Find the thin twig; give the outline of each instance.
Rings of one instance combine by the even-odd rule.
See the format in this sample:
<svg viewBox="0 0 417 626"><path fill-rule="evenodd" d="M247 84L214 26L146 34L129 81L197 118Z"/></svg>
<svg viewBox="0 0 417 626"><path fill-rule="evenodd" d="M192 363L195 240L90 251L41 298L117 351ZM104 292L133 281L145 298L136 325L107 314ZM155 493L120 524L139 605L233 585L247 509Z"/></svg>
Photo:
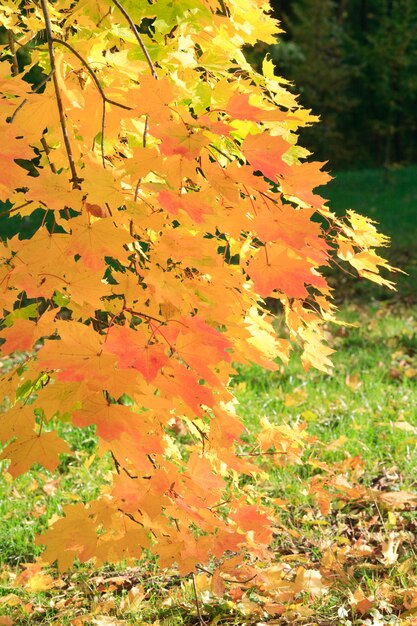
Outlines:
<svg viewBox="0 0 417 626"><path fill-rule="evenodd" d="M20 104L17 107L14 112L12 116L8 117L6 120L7 123L13 123L14 120L19 110L27 103L28 99L26 98L24 98Z"/></svg>
<svg viewBox="0 0 417 626"><path fill-rule="evenodd" d="M14 120L19 110L28 102L28 98L24 98L22 102L18 105L14 112L12 116L7 118L6 121L8 123L13 123ZM51 77L53 73L53 71L52 71L37 85L32 90L32 92L36 93L37 92L42 88Z"/></svg>
<svg viewBox="0 0 417 626"><path fill-rule="evenodd" d="M11 54L12 54L12 76L16 76L19 72L19 68L16 51L14 36L12 30L9 29L7 32L8 38L8 42Z"/></svg>
<svg viewBox="0 0 417 626"><path fill-rule="evenodd" d="M147 142L148 127L149 117L147 114L145 117L144 129L143 134L143 147L146 148Z"/></svg>
<svg viewBox="0 0 417 626"><path fill-rule="evenodd" d="M101 150L102 162L103 168L105 168L104 145L104 135L106 111L106 103L108 103L126 110L132 110L131 107L115 101L107 97L97 77L87 61L84 59L72 45L58 38L53 37L52 40L53 43L61 44L71 51L86 68L102 97L102 107L101 130L100 148Z"/></svg>
<svg viewBox="0 0 417 626"><path fill-rule="evenodd" d="M192 421L191 422L191 423L198 432L201 438L202 444L202 450L204 456L205 450L205 440L208 440L208 437L206 433L196 424Z"/></svg>
<svg viewBox="0 0 417 626"><path fill-rule="evenodd" d="M56 174L57 172L56 168L54 164L51 160L49 156L50 152L50 149L44 137L41 138L41 143L44 149L50 168L53 173Z"/></svg>
<svg viewBox="0 0 417 626"><path fill-rule="evenodd" d="M14 212L18 211L20 209L29 205L33 203L33 202L34 201L30 200L16 207L12 207L9 209L1 213L0 214L0 218L6 216L4 215L9 215Z"/></svg>
<svg viewBox="0 0 417 626"><path fill-rule="evenodd" d="M158 77L156 71L147 49L138 31L134 22L128 13L120 3L119 0L111 0L117 6L124 16L128 22L132 31L134 34L144 54L148 64L151 70L152 75L156 80Z"/></svg>
<svg viewBox="0 0 417 626"><path fill-rule="evenodd" d="M268 451L264 452L256 452L236 454L237 457L254 457L268 455L272 456L277 455L286 455L287 453L288 452L271 451Z"/></svg>
<svg viewBox="0 0 417 626"><path fill-rule="evenodd" d="M147 142L148 126L149 116L147 115L146 114L145 119L143 135L142 143L144 148L146 148ZM140 183L141 185L142 178L139 178L135 188L134 199L135 203L137 200L140 188Z"/></svg>
<svg viewBox="0 0 417 626"><path fill-rule="evenodd" d="M201 626L205 626L207 623L203 620L200 608L198 597L196 582L194 572L192 575L192 580L196 606L198 619Z"/></svg>
<svg viewBox="0 0 417 626"><path fill-rule="evenodd" d="M216 146L212 144L211 143L209 147L215 150L220 154L226 158L229 162L233 162L234 159L229 155L228 155ZM215 158L214 154L213 157L214 158ZM217 160L216 161L217 163Z"/></svg>
<svg viewBox="0 0 417 626"><path fill-rule="evenodd" d="M67 155L71 173L71 181L74 189L79 189L81 188L80 184L83 180L78 176L69 139L64 110L55 69L56 69L53 42L53 34L47 4L47 0L41 0L42 11L44 16L48 47L51 69L53 73L53 80L57 105L60 119L60 123Z"/></svg>
<svg viewBox="0 0 417 626"><path fill-rule="evenodd" d="M89 64L78 52L72 45L58 38L52 37L52 42L62 45L69 49L79 60L85 67L93 80L96 86L100 93L102 98L105 102L121 108L127 110L132 110L132 108L126 105L113 100L107 97L100 82L97 77L94 71Z"/></svg>
<svg viewBox="0 0 417 626"><path fill-rule="evenodd" d="M196 567L196 569L205 573L211 576L213 576L213 572L205 568L200 565L197 564Z"/></svg>
<svg viewBox="0 0 417 626"><path fill-rule="evenodd" d="M144 527L144 524L137 520L132 514L127 512L120 508L118 508L119 511L134 522L135 523L142 527Z"/></svg>
<svg viewBox="0 0 417 626"><path fill-rule="evenodd" d="M120 469L121 465L120 463L115 456L112 450L110 448L110 453L112 457L115 467L117 474L120 474Z"/></svg>
<svg viewBox="0 0 417 626"><path fill-rule="evenodd" d="M140 183L141 185L142 178L139 178L136 185L134 195L134 202L138 201L137 200L140 188Z"/></svg>
<svg viewBox="0 0 417 626"><path fill-rule="evenodd" d="M104 150L104 136L105 128L106 106L106 102L103 98L102 103L102 109L101 126L100 147L102 163L102 165L104 169L106 168Z"/></svg>

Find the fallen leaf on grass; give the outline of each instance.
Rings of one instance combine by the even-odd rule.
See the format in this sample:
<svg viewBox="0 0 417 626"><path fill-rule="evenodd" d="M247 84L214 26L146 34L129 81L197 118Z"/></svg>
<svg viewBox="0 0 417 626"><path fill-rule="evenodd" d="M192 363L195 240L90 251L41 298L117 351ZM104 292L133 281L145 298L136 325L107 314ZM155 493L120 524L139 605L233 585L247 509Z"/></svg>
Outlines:
<svg viewBox="0 0 417 626"><path fill-rule="evenodd" d="M375 499L388 508L395 509L403 509L409 506L413 508L416 506L417 500L417 495L407 491L400 491L396 492L392 491L393 492L376 492Z"/></svg>
<svg viewBox="0 0 417 626"><path fill-rule="evenodd" d="M47 480L47 482L43 485L42 489L46 495L51 497L55 495L57 491L59 485L61 481L61 476L58 477L54 479L52 479Z"/></svg>
<svg viewBox="0 0 417 626"><path fill-rule="evenodd" d="M97 591L104 592L110 592L116 590L129 589L133 586L132 577L124 575L114 576L109 577L101 576L97 576L91 579L91 583L96 587Z"/></svg>
<svg viewBox="0 0 417 626"><path fill-rule="evenodd" d="M392 565L397 561L398 557L398 549L400 545L400 540L395 538L392 535L387 541L383 543L382 547L383 561L384 565Z"/></svg>
<svg viewBox="0 0 417 626"><path fill-rule="evenodd" d="M263 607L266 612L270 615L272 616L277 615L282 615L285 611L285 607L286 606L281 603L273 602L266 601ZM258 626L259 626L264 623L259 622L258 621Z"/></svg>
<svg viewBox="0 0 417 626"><path fill-rule="evenodd" d="M341 436L334 440L329 444L326 446L327 450L333 450L339 448L345 444L348 440L348 439L345 435L341 435Z"/></svg>
<svg viewBox="0 0 417 626"><path fill-rule="evenodd" d="M415 563L415 559L414 557L410 557L404 561L400 564L399 564L397 568L398 572L399 573L403 575L407 575L413 572L414 571Z"/></svg>
<svg viewBox="0 0 417 626"><path fill-rule="evenodd" d="M2 617L0 615L0 626L13 626L14 623L12 619L11 618L6 616Z"/></svg>
<svg viewBox="0 0 417 626"><path fill-rule="evenodd" d="M406 432L410 432L414 434L417 434L417 427L411 425L409 422L405 421L395 421L397 422L392 422L392 426L398 429L402 430Z"/></svg>
<svg viewBox="0 0 417 626"><path fill-rule="evenodd" d="M122 611L128 610L132 611L137 610L142 602L146 596L146 593L144 589L140 584L131 588L128 593L126 597L121 601L120 607Z"/></svg>
<svg viewBox="0 0 417 626"><path fill-rule="evenodd" d="M0 597L0 604L3 604L9 606L18 606L23 604L22 600L15 594L11 593L4 596Z"/></svg>
<svg viewBox="0 0 417 626"><path fill-rule="evenodd" d="M401 617L402 619L401 618L400 626L417 626L417 617L409 616L403 614Z"/></svg>
<svg viewBox="0 0 417 626"><path fill-rule="evenodd" d="M305 592L312 596L320 596L325 594L328 592L328 588L323 582L322 574L318 570L305 569L301 566L297 572L295 583L295 592Z"/></svg>
<svg viewBox="0 0 417 626"><path fill-rule="evenodd" d="M396 368L392 367L388 370L388 373L389 377L393 380L400 379L402 375L401 371Z"/></svg>
<svg viewBox="0 0 417 626"><path fill-rule="evenodd" d="M286 394L284 404L287 407L293 407L298 406L302 404L306 401L307 397L307 392L305 389L297 388L290 394Z"/></svg>
<svg viewBox="0 0 417 626"><path fill-rule="evenodd" d="M52 576L42 571L42 567L46 564L39 560L34 563L25 563L23 571L16 577L14 584L16 586L24 586L29 592L40 592L50 590L54 583L54 580Z"/></svg>
<svg viewBox="0 0 417 626"><path fill-rule="evenodd" d="M318 420L319 419L319 415L316 413L310 410L306 410L302 412L301 416L303 419L304 420L308 422L313 422Z"/></svg>
<svg viewBox="0 0 417 626"><path fill-rule="evenodd" d="M412 610L417 608L417 587L412 588L405 591L403 602L404 606L407 610Z"/></svg>
<svg viewBox="0 0 417 626"><path fill-rule="evenodd" d="M371 596L366 596L362 589L359 586L352 595L350 592L350 603L352 607L356 610L362 615L368 612L374 605L375 599Z"/></svg>
<svg viewBox="0 0 417 626"><path fill-rule="evenodd" d="M355 391L361 387L363 383L362 382L359 378L359 376L357 373L351 374L353 375L348 374L345 379L345 382L348 387L354 391Z"/></svg>
<svg viewBox="0 0 417 626"><path fill-rule="evenodd" d="M92 623L96 626L125 626L129 623L128 622L124 620L119 620L118 618L110 616L104 615L97 615L92 621Z"/></svg>
<svg viewBox="0 0 417 626"><path fill-rule="evenodd" d="M361 557L361 558L372 555L374 551L372 547L365 542L363 538L359 538L358 540L353 543L350 549L350 554L354 557Z"/></svg>

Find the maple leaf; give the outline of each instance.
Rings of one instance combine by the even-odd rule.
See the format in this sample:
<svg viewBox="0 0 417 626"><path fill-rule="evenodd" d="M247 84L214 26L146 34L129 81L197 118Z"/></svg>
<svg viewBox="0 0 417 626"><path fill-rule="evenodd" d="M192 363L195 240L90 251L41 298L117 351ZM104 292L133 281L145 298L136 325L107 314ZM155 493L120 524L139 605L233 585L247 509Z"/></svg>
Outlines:
<svg viewBox="0 0 417 626"><path fill-rule="evenodd" d="M306 263L304 259L288 246L278 244L273 246L267 245L264 249L260 249L257 255L248 263L248 273L254 282L255 290L263 297L271 295L274 290L278 290L293 298L305 298L308 294L306 285L314 285L318 287L325 287L326 283L319 275L312 272L313 266Z"/></svg>
<svg viewBox="0 0 417 626"><path fill-rule="evenodd" d="M17 439L8 445L0 456L0 459L11 458L11 462L7 471L15 477L29 470L34 463L39 463L47 469L51 471L55 470L59 463L59 454L70 452L67 444L54 432L43 432L39 434L31 430L24 432L19 432Z"/></svg>
<svg viewBox="0 0 417 626"><path fill-rule="evenodd" d="M325 201L319 196L312 191L315 187L326 184L332 177L321 169L326 163L315 162L298 164L284 174L283 180L280 181L281 187L284 194L289 196L293 196L314 207L321 206Z"/></svg>
<svg viewBox="0 0 417 626"><path fill-rule="evenodd" d="M145 332L143 326L133 329L126 326L120 327L117 326L112 328L108 334L104 347L104 351L116 355L119 368L125 369L129 368L133 368L139 371L148 382L152 381L164 365L169 362L163 347L157 343L151 343L152 338L149 332Z"/></svg>
<svg viewBox="0 0 417 626"><path fill-rule="evenodd" d="M33 151L27 144L18 130L7 124L0 123L0 132L2 137L2 141L0 151L0 158L2 165L0 172L0 184L1 198L4 202L8 199L10 190L17 187L25 187L26 171L16 163L16 159L29 159L33 158Z"/></svg>
<svg viewBox="0 0 417 626"><path fill-rule="evenodd" d="M90 269L96 272L105 269L106 265L104 256L116 253L118 257L122 257L126 254L122 247L129 242L128 233L122 229L116 227L110 218L99 219L98 221L92 222L84 216L80 216L71 220L71 236L66 249L66 253L73 255L77 254L81 256L82 262Z"/></svg>
<svg viewBox="0 0 417 626"><path fill-rule="evenodd" d="M86 561L94 555L97 542L96 528L91 515L83 504L77 502L77 504L64 507L63 510L65 517L53 520L49 528L36 540L38 544L43 544L48 546L43 554L44 559L51 562L57 561L59 570L62 572L69 568L76 556Z"/></svg>
<svg viewBox="0 0 417 626"><path fill-rule="evenodd" d="M33 178L29 188L24 195L28 200L32 200L40 203L49 209L57 211L63 210L66 207L70 207L79 212L82 206L82 192L73 189L71 184L64 176L54 173L49 170L39 171L39 176Z"/></svg>
<svg viewBox="0 0 417 626"><path fill-rule="evenodd" d="M97 383L108 378L108 371L114 367L115 358L108 354L102 354L102 342L100 336L90 327L83 324L73 325L67 322L60 321L55 324L61 339L48 341L39 352L38 359L44 368L59 370L58 379L62 381L73 382L78 382L90 377L91 368L95 371L95 379Z"/></svg>
<svg viewBox="0 0 417 626"><path fill-rule="evenodd" d="M140 78L140 89L138 93L138 103L133 102L136 109L137 114L142 115L149 115L154 119L160 122L170 117L170 111L169 106L177 96L177 90L174 83L165 77L157 80L153 77L143 73Z"/></svg>
<svg viewBox="0 0 417 626"><path fill-rule="evenodd" d="M171 324L164 335L172 344L182 361L199 373L199 375L211 384L215 385L218 380L211 370L209 366L217 364L223 359L229 361L231 355L226 351L232 347L227 338L215 329L210 327L201 319L197 316L192 317L181 318L176 325Z"/></svg>
<svg viewBox="0 0 417 626"><path fill-rule="evenodd" d="M266 109L262 106L258 107L254 106L249 102L250 94L246 93L237 93L230 98L227 107L227 113L234 119L257 121L277 121L284 122L287 118L287 114L275 107L271 109Z"/></svg>
<svg viewBox="0 0 417 626"><path fill-rule="evenodd" d="M172 363L169 367L165 368L163 374L159 375L155 382L164 393L181 398L192 410L197 415L202 415L203 411L201 405L209 406L213 404L213 394L209 387L200 384L197 376L190 370L178 363Z"/></svg>
<svg viewBox="0 0 417 626"><path fill-rule="evenodd" d="M42 337L51 333L56 312L52 310L41 316L37 321L21 318L14 319L12 326L3 329L0 336L5 339L1 347L2 353L7 354L17 351L24 352L30 350L35 342Z"/></svg>
<svg viewBox="0 0 417 626"><path fill-rule="evenodd" d="M289 144L281 137L272 137L265 134L249 135L244 141L242 145L242 151L249 162L253 169L261 171L263 175L274 181L278 178L288 174L290 167L284 162L282 158L289 148Z"/></svg>
<svg viewBox="0 0 417 626"><path fill-rule="evenodd" d="M170 213L174 215L178 215L178 210L181 209L187 213L192 219L198 223L202 223L204 214L207 214L211 212L211 206L204 201L204 194L200 194L192 193L184 195L180 197L173 193L168 191L161 191L158 197L160 204L164 208Z"/></svg>

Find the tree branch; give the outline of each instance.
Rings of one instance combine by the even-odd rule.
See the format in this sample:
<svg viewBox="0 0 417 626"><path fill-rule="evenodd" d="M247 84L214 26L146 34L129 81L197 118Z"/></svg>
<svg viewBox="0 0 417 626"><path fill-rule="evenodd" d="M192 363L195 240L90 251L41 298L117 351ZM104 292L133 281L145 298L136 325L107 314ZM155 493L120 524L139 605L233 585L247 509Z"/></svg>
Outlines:
<svg viewBox="0 0 417 626"><path fill-rule="evenodd" d="M100 82L97 77L95 73L89 64L79 53L73 46L65 41L55 37L52 37L52 42L65 46L68 49L74 54L85 67L93 80L97 88L100 93L102 98L105 102L121 108L127 110L132 110L132 108L126 105L113 100L107 97Z"/></svg>
<svg viewBox="0 0 417 626"><path fill-rule="evenodd" d="M47 0L41 0L42 11L44 16L48 47L50 61L57 105L60 119L60 123L67 155L71 173L71 181L74 189L80 189L82 180L77 173L67 129L64 110L58 83L56 72L55 58L53 46L53 35L47 4Z"/></svg>
<svg viewBox="0 0 417 626"><path fill-rule="evenodd" d="M12 30L8 30L7 32L8 38L8 42L9 46L12 56L12 76L16 76L19 72L19 69L17 57L15 44L14 37Z"/></svg>
<svg viewBox="0 0 417 626"><path fill-rule="evenodd" d="M102 107L101 130L101 139L100 143L103 169L105 168L104 147L104 134L106 110L105 105L108 103L126 110L133 110L128 106L117 102L107 97L98 79L93 70L88 63L78 52L74 47L65 41L58 38L53 37L51 42L60 44L64 46L72 52L86 68L102 97Z"/></svg>
<svg viewBox="0 0 417 626"><path fill-rule="evenodd" d="M124 16L128 22L132 31L134 34L144 54L148 64L151 70L152 75L156 80L158 77L155 68L149 54L139 33L134 22L128 13L121 4L118 0L111 0L117 6Z"/></svg>

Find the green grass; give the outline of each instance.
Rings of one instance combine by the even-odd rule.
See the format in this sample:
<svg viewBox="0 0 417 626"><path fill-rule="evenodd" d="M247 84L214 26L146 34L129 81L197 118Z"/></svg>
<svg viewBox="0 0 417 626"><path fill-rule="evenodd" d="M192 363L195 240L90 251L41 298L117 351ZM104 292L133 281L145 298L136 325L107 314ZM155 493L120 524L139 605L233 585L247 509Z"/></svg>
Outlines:
<svg viewBox="0 0 417 626"><path fill-rule="evenodd" d="M395 167L387 170L375 169L336 173L332 181L322 190L325 197L329 199L330 206L340 214L347 208L357 209L380 224L382 232L392 237L392 241L395 249L401 248L413 243L416 229L417 205L417 166Z"/></svg>
<svg viewBox="0 0 417 626"><path fill-rule="evenodd" d="M417 166L384 172L368 171L339 174L324 194L339 213L352 207L380 222L382 231L392 237L391 261L411 274L400 278L396 295L340 274L332 276L340 308L340 318L354 326L328 326L328 342L335 350L333 375L303 370L295 353L288 367L268 373L257 367L241 368L233 386L248 430L257 430L264 415L273 423L308 423L308 432L319 440L308 449L304 461L310 453L329 464L339 464L352 457L360 457L364 465L356 477L359 483L382 491L417 490L417 250L415 246L417 203ZM150 561L96 570L93 564L79 565L64 576L49 568L54 584L44 591L33 591L15 581L27 562L42 554L33 536L46 527L49 516L60 513L64 504L77 498L92 499L108 473L109 461L95 458L93 431L61 425L74 450L54 477L42 469L35 469L12 483L6 471L0 474L0 617L10 616L17 626L80 626L106 615L127 624L192 625L198 622L190 579L181 579L173 572L164 577ZM274 546L277 562L317 569L329 547L340 549L359 540L373 553L348 557L343 577L323 599L303 597L272 623L279 624L305 623L326 626L356 626L393 623L381 589L388 580L392 588L388 599L394 614L404 613L401 624L408 624L402 602L403 590L417 585L417 561L413 544L417 529L416 512L407 508L391 511L370 501L334 502L330 516L322 516L308 489L308 481L319 472L305 461L302 465L275 467L267 457L261 461L269 479L257 488L266 496L287 499L287 509L280 512L282 527L277 530ZM222 602L210 602L202 608L208 624L248 624L267 619L262 615L252 619L227 596ZM350 596L359 585L367 595L376 594L374 618L355 609ZM392 533L401 539L398 560L391 564L381 565L381 546ZM143 599L135 604L130 588L143 591Z"/></svg>
<svg viewBox="0 0 417 626"><path fill-rule="evenodd" d="M352 456L361 455L366 465L366 483L371 484L381 472L394 467L401 477L401 487L410 487L416 484L413 472L416 466L417 438L417 307L409 308L397 304L375 302L369 305L352 305L343 307L339 317L356 326L328 329L330 346L335 349L333 374L329 375L313 370L305 373L296 355L292 358L288 367L276 372L268 372L256 367L242 371L235 383L241 411L250 430L257 429L260 416L264 415L275 421L293 423L304 420L308 422L308 431L326 444L343 436L348 439L341 447L321 453L329 462L341 459L347 454ZM282 472L276 476L281 490L284 483Z"/></svg>
<svg viewBox="0 0 417 626"><path fill-rule="evenodd" d="M328 200L331 208L339 215L343 215L347 209L353 209L376 221L381 232L391 238L391 243L382 256L386 256L393 266L403 270L407 275L398 274L396 278L398 293L402 299L415 301L417 297L417 252L416 247L417 225L417 165L402 167L394 167L390 169L375 169L336 173L333 180L325 187L320 189L321 194ZM336 283L338 299L351 299L354 291L353 296L383 299L389 298L393 295L385 289L371 284L367 281L353 281L347 276L338 276Z"/></svg>

